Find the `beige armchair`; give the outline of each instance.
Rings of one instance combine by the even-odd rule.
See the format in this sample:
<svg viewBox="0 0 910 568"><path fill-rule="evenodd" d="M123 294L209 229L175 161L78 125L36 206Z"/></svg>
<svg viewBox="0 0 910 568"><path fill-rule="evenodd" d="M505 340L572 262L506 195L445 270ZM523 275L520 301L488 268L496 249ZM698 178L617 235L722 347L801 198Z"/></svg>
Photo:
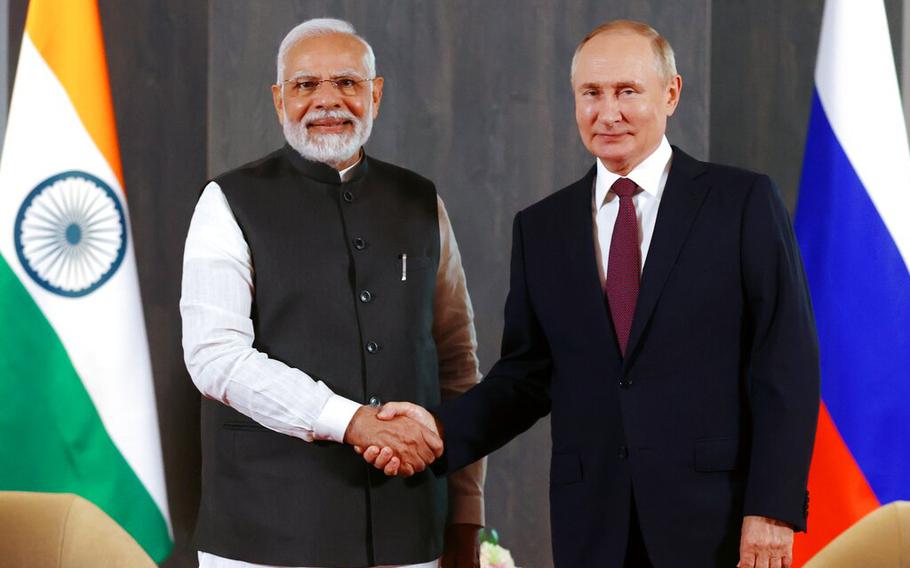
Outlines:
<svg viewBox="0 0 910 568"><path fill-rule="evenodd" d="M818 552L812 559L805 564L803 568L910 568L910 502L902 501L895 501L876 510L861 519Z"/></svg>
<svg viewBox="0 0 910 568"><path fill-rule="evenodd" d="M126 531L95 505L77 495L21 492L0 492L0 566L8 568L155 568L156 565Z"/></svg>

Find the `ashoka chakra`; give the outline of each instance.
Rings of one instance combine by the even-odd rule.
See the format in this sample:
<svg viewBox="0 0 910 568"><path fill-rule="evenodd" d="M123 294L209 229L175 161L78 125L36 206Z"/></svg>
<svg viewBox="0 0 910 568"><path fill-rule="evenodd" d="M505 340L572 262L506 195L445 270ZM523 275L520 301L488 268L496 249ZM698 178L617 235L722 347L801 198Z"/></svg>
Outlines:
<svg viewBox="0 0 910 568"><path fill-rule="evenodd" d="M123 209L118 197L108 185L96 177L84 172L68 171L48 178L33 189L23 202L16 219L14 234L16 249L22 266L32 279L47 290L63 296L74 297L87 295L102 285L116 272L124 257L127 234Z"/></svg>

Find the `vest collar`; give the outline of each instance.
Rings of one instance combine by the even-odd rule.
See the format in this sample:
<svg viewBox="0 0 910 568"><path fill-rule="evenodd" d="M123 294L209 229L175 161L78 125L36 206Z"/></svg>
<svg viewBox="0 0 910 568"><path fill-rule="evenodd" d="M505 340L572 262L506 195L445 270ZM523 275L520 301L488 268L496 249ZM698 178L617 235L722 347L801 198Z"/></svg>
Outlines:
<svg viewBox="0 0 910 568"><path fill-rule="evenodd" d="M326 164L312 161L305 159L295 150L290 145L286 144L283 148L284 153L295 169L305 176L316 181L327 184L342 185L338 170ZM365 152L361 159L350 171L350 177L345 183L349 183L358 180L364 176L367 170L367 157Z"/></svg>

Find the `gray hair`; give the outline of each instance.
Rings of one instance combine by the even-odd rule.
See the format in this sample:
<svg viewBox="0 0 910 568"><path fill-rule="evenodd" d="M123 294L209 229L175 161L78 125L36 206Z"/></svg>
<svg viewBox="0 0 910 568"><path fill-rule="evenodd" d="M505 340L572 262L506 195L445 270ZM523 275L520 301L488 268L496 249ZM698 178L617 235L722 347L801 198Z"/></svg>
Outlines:
<svg viewBox="0 0 910 568"><path fill-rule="evenodd" d="M318 18L304 21L289 31L282 41L278 51L276 64L277 70L277 82L280 83L283 79L285 65L284 60L287 53L295 44L304 39L338 33L350 35L360 41L365 46L364 65L370 78L375 77L375 55L369 43L357 34L351 23L342 20L330 18Z"/></svg>
<svg viewBox="0 0 910 568"><path fill-rule="evenodd" d="M574 81L574 77L577 65L578 56L585 44L593 38L604 33L619 31L638 34L650 40L656 59L657 68L663 79L668 81L677 75L677 71L674 52L668 41L658 32L648 24L632 20L614 20L605 23L592 30L578 45L572 58L570 76L570 80Z"/></svg>

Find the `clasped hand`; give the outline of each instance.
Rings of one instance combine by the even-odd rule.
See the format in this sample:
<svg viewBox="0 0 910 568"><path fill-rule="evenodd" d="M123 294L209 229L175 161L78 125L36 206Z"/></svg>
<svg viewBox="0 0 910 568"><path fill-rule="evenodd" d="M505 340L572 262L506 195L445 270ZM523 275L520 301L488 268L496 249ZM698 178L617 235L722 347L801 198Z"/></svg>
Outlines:
<svg viewBox="0 0 910 568"><path fill-rule="evenodd" d="M363 455L363 459L378 469L383 470L386 475L407 477L423 471L437 458L443 454L443 444L435 420L431 414L420 406L409 403L393 402L383 406L381 410L364 405L355 413L345 434L344 442L354 446L355 451Z"/></svg>

